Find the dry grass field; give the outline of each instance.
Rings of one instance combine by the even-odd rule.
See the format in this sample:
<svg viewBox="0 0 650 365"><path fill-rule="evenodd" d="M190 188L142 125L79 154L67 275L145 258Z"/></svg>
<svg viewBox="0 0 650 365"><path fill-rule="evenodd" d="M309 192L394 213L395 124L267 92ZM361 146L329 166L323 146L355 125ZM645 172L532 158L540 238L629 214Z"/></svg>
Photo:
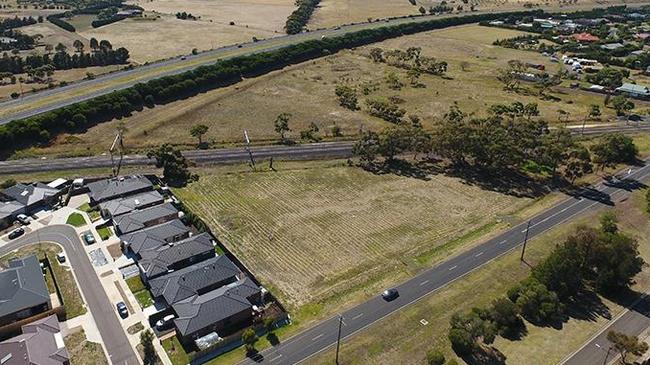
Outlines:
<svg viewBox="0 0 650 365"><path fill-rule="evenodd" d="M408 36L352 50L347 50L325 58L300 64L226 88L212 91L184 100L146 110L124 120L129 129L125 139L126 146L137 150L169 141L186 149L195 146L196 141L188 132L190 126L203 122L210 127L205 139L217 144L242 142L242 130L247 129L253 141L260 143L276 140L277 136L273 129L273 121L280 112L292 113L290 124L294 138L312 122L316 123L326 135L335 124L342 128L344 136L355 137L361 129L381 129L389 123L371 116L365 111L350 111L338 105L334 92L336 85L342 82L353 85L374 84L379 88L367 97L360 94L360 104L365 107L364 100L369 97L397 96L404 99L403 108L420 116L425 126L431 126L435 118L442 117L455 102L468 111L483 111L491 104L518 101L539 103L542 117L556 123L559 109L569 112L572 119L579 120L586 114L590 104L602 104L601 97L579 93L555 95L562 99L558 102L545 101L534 95L524 95L505 92L495 77L497 69L503 67L512 59L546 64L552 73L559 66L535 53L495 47L490 44L498 38L513 37L521 32L470 25ZM419 80L427 87L421 88L405 87L399 91L389 90L384 81L385 72L394 71L407 84L405 71L381 64L375 64L366 56L372 47L405 49L411 46L420 46L424 55L437 57L450 63L446 78L425 75ZM113 121L93 127L85 133L71 136L63 135L50 147L26 151L26 155L52 154L75 155L105 152L111 142L104 137L114 133L118 121ZM605 118L613 114L610 109L603 109ZM460 66L464 61L469 65L464 72ZM110 26L122 27L121 22Z"/></svg>
<svg viewBox="0 0 650 365"><path fill-rule="evenodd" d="M479 270L425 298L416 304L396 313L352 337L341 345L341 359L347 364L423 364L427 351L434 349L442 350L448 359L456 358L451 350L447 334L450 317L457 311L465 311L477 306L487 306L495 298L506 293L509 287L529 274L529 267L521 264L517 250L498 259ZM603 316L597 316L592 320L571 318L559 329L551 327L538 327L526 322L527 335L521 340L513 341L498 337L494 345L505 357L506 364L555 364L578 348L609 321ZM622 229L639 240L639 249L646 262L650 260L650 234L649 215L643 211L643 191L637 191L633 197L616 208ZM531 240L526 251L527 262L534 265L546 256L558 241L562 240L577 224L597 224L597 214L592 214ZM650 289L650 271L647 266L638 276L634 289L641 293ZM335 354L331 349L309 360L311 364L331 364ZM624 309L620 304L600 298L613 318ZM425 326L420 323L421 318L430 323ZM461 359L457 358L459 363L466 364Z"/></svg>
<svg viewBox="0 0 650 365"><path fill-rule="evenodd" d="M314 162L277 164L278 172L248 172L242 168L213 169L202 173L199 181L174 192L192 211L205 219L217 235L264 283L277 291L283 301L295 309L308 303L326 303L336 298L334 306L340 307L346 298L352 300L372 295L384 284L393 283L407 271L420 268L414 258L466 233L495 222L498 217L503 218L530 203L529 198L519 198L485 190L450 177L435 175L422 179L392 175L376 175L340 162Z"/></svg>

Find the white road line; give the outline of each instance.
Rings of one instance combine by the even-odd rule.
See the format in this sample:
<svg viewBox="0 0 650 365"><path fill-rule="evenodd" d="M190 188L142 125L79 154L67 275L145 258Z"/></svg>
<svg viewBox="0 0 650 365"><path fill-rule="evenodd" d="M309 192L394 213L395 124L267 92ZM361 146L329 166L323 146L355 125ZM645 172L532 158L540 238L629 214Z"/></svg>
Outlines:
<svg viewBox="0 0 650 365"><path fill-rule="evenodd" d="M355 320L363 316L365 314L361 313L357 315L352 318L352 320Z"/></svg>
<svg viewBox="0 0 650 365"><path fill-rule="evenodd" d="M271 362L275 361L279 359L284 355L281 354L269 360Z"/></svg>
<svg viewBox="0 0 650 365"><path fill-rule="evenodd" d="M454 266L450 268L449 267L449 271L453 270L453 269L457 268L457 265Z"/></svg>
<svg viewBox="0 0 650 365"><path fill-rule="evenodd" d="M474 256L477 257L481 256L484 252L481 252L477 254Z"/></svg>
<svg viewBox="0 0 650 365"><path fill-rule="evenodd" d="M324 336L324 334L321 334L317 336L312 339L312 341L315 341Z"/></svg>
<svg viewBox="0 0 650 365"><path fill-rule="evenodd" d="M500 242L497 244L501 245L507 242L507 240L504 240Z"/></svg>
<svg viewBox="0 0 650 365"><path fill-rule="evenodd" d="M429 281L430 280L425 280L418 285L421 286L422 286L428 283Z"/></svg>

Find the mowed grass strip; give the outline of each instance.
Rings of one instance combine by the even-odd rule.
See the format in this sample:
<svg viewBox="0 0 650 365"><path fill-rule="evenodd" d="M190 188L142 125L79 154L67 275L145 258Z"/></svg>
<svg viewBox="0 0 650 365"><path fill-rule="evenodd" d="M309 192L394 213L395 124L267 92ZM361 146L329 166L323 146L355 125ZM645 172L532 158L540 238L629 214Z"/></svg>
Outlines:
<svg viewBox="0 0 650 365"><path fill-rule="evenodd" d="M531 200L485 190L442 175L434 175L421 179L391 175L376 175L341 163L315 162L308 164L295 164L296 168L275 172L240 172L221 174L214 170L212 175L202 175L200 181L175 192L188 207L206 221L225 244L265 282L278 289L284 300L295 306L328 298L391 270L418 265L414 259L418 255L495 220L528 204Z"/></svg>
<svg viewBox="0 0 650 365"><path fill-rule="evenodd" d="M81 227L86 225L87 223L85 219L81 214L77 213L73 213L68 216L66 223L75 227Z"/></svg>

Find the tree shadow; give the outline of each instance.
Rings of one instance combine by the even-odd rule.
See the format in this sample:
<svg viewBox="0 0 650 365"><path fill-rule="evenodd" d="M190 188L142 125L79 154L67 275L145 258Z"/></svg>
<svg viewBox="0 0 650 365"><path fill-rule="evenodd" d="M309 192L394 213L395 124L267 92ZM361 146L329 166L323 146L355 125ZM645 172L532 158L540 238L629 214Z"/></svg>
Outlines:
<svg viewBox="0 0 650 365"><path fill-rule="evenodd" d="M506 339L513 341L517 341L523 339L528 333L527 327L521 317L517 317L517 323L513 326L507 328L500 332L500 336Z"/></svg>
<svg viewBox="0 0 650 365"><path fill-rule="evenodd" d="M601 318L609 320L613 317L608 307L604 304L599 296L594 292L590 290L581 290L573 299L570 303L567 303L565 311L567 317L585 321L595 321Z"/></svg>
<svg viewBox="0 0 650 365"><path fill-rule="evenodd" d="M276 334L273 332L269 332L266 336L266 337L270 344L274 347L280 344L280 341Z"/></svg>
<svg viewBox="0 0 650 365"><path fill-rule="evenodd" d="M506 356L497 349L493 347L483 348L485 347L481 347L467 355L459 356L469 365L504 365L506 362Z"/></svg>
<svg viewBox="0 0 650 365"><path fill-rule="evenodd" d="M253 348L246 350L246 357L252 360L252 361L260 363L264 361L264 357L257 349Z"/></svg>

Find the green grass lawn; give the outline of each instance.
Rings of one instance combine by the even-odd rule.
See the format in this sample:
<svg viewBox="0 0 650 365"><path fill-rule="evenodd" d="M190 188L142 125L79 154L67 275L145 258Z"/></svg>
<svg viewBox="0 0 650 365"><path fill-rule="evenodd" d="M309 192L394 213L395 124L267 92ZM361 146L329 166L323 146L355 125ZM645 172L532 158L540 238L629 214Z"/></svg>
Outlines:
<svg viewBox="0 0 650 365"><path fill-rule="evenodd" d="M134 294L138 292L146 289L145 285L144 284L139 276L135 276L125 280L129 288Z"/></svg>
<svg viewBox="0 0 650 365"><path fill-rule="evenodd" d="M81 227L86 225L87 223L82 215L78 213L72 213L68 218L66 222L66 223L75 227Z"/></svg>
<svg viewBox="0 0 650 365"><path fill-rule="evenodd" d="M184 365L189 363L189 359L188 355L183 348L180 343L177 337L175 336L162 341L162 345L174 365Z"/></svg>
<svg viewBox="0 0 650 365"><path fill-rule="evenodd" d="M98 234L99 234L101 239L105 241L106 240L107 240L112 236L112 232L110 228L108 227L102 227L97 229Z"/></svg>
<svg viewBox="0 0 650 365"><path fill-rule="evenodd" d="M90 217L93 222L101 218L101 215L98 209L94 208L89 205L89 203L85 203L83 204L76 209L78 209L87 213Z"/></svg>
<svg viewBox="0 0 650 365"><path fill-rule="evenodd" d="M138 292L134 294L136 298L142 309L143 309L153 304L153 299L150 293L147 289Z"/></svg>

